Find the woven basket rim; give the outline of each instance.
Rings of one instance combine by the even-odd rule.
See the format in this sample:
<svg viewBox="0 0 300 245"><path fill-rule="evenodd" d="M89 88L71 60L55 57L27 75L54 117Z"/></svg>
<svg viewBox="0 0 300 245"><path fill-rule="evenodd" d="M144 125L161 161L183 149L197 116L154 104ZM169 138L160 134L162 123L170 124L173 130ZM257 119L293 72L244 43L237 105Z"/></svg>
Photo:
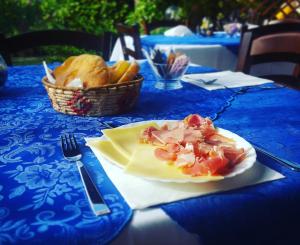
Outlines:
<svg viewBox="0 0 300 245"><path fill-rule="evenodd" d="M112 84L100 86L98 87L86 88L70 87L60 86L53 84L48 81L47 76L45 76L42 78L42 82L45 86L50 87L55 89L59 89L73 91L81 90L86 91L91 91L114 88L124 87L129 86L133 84L137 84L142 82L144 79L144 78L141 74L137 74L137 75L134 80L131 81L118 84Z"/></svg>

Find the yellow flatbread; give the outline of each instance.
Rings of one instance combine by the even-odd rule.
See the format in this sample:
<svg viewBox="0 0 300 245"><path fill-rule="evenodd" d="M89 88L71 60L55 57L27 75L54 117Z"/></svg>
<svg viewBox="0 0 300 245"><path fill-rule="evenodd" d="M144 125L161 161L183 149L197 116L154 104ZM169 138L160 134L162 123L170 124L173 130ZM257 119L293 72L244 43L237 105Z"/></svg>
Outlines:
<svg viewBox="0 0 300 245"><path fill-rule="evenodd" d="M167 164L167 163L156 158L154 154L155 146L147 144L137 144L132 156L125 169L125 172L143 177L155 179L166 180L180 180L187 181L185 180L199 181L201 180L206 181L219 180L225 178L222 176L201 176L193 177L182 173L180 169L175 166Z"/></svg>
<svg viewBox="0 0 300 245"><path fill-rule="evenodd" d="M139 142L139 137L143 129L144 129L151 126L158 127L158 125L154 122L150 122L145 124L132 127L120 128L108 129L102 130L102 132L110 143L112 144L116 151L120 153L125 158L129 160L136 147Z"/></svg>
<svg viewBox="0 0 300 245"><path fill-rule="evenodd" d="M88 145L95 148L97 150L107 159L118 166L122 168L123 168L127 165L128 161L128 159L126 158L115 149L111 143L111 142L103 140L90 140L89 142L88 140Z"/></svg>

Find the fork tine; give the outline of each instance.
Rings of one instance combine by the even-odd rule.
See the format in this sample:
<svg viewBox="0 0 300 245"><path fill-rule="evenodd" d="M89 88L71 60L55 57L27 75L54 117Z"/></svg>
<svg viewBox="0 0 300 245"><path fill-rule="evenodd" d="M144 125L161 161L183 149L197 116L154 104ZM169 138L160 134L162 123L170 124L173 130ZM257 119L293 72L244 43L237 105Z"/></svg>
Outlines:
<svg viewBox="0 0 300 245"><path fill-rule="evenodd" d="M66 141L67 145L66 143L68 150L72 151L74 148L71 137L71 134L67 134L66 137Z"/></svg>
<svg viewBox="0 0 300 245"><path fill-rule="evenodd" d="M71 134L69 135L70 141L74 150L77 150L78 149L78 145L75 138L74 134Z"/></svg>
<svg viewBox="0 0 300 245"><path fill-rule="evenodd" d="M73 138L75 148L78 148L78 144L74 135L72 135L72 140Z"/></svg>
<svg viewBox="0 0 300 245"><path fill-rule="evenodd" d="M65 135L61 135L61 144L63 151L66 151L66 136Z"/></svg>
<svg viewBox="0 0 300 245"><path fill-rule="evenodd" d="M75 134L63 134L65 135L61 135L61 144L63 152L65 156L71 156L80 155L81 153L79 146L74 135Z"/></svg>
<svg viewBox="0 0 300 245"><path fill-rule="evenodd" d="M70 137L70 135L69 134L65 134L61 136L62 143L62 147L64 151L68 151L69 149L69 151L73 149L72 143Z"/></svg>

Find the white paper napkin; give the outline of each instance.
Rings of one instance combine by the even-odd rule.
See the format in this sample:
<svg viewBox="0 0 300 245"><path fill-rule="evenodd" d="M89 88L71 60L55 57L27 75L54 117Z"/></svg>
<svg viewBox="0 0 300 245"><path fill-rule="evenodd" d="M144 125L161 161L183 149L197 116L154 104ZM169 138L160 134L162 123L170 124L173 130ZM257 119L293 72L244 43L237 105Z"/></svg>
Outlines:
<svg viewBox="0 0 300 245"><path fill-rule="evenodd" d="M48 64L44 61L43 60L43 65L47 78L50 83L54 84L56 83L56 79L54 78L52 74L54 72L46 65ZM70 82L68 83L67 87L74 87L83 88L83 83L80 78L76 78L74 79Z"/></svg>
<svg viewBox="0 0 300 245"><path fill-rule="evenodd" d="M68 83L67 87L74 87L83 88L83 83L81 79L80 78L76 78L74 79L70 82Z"/></svg>
<svg viewBox="0 0 300 245"><path fill-rule="evenodd" d="M191 36L195 34L187 27L183 25L179 25L177 26L176 26L172 28L171 28L164 32L164 35L167 36L180 36L178 37Z"/></svg>
<svg viewBox="0 0 300 245"><path fill-rule="evenodd" d="M52 75L52 71L47 65L45 61L43 61L43 65L47 78L50 83L55 84L56 80L55 79Z"/></svg>
<svg viewBox="0 0 300 245"><path fill-rule="evenodd" d="M171 183L147 180L123 172L123 170L112 164L102 157L100 152L94 147L90 147L98 159L110 179L132 209L142 209L159 204L168 203L175 201L222 191L224 191L257 184L268 181L284 178L284 176L260 163L256 162L253 167L242 174L235 177L226 179L221 181L202 183Z"/></svg>
<svg viewBox="0 0 300 245"><path fill-rule="evenodd" d="M226 87L231 88L247 86L253 86L260 85L268 83L273 83L273 81L266 79L260 78L242 73L242 72L223 71L221 72L206 73L198 74L187 74L182 77L182 81L190 83L199 86L208 90L212 90L223 89ZM199 80L209 81L213 80L216 79L215 83L210 84L206 84Z"/></svg>

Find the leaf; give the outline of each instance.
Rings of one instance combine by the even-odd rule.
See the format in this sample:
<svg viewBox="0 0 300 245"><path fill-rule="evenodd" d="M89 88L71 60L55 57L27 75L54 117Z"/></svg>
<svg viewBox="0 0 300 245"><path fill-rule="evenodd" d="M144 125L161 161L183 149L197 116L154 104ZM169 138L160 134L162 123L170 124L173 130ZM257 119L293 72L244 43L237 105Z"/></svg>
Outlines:
<svg viewBox="0 0 300 245"><path fill-rule="evenodd" d="M34 196L33 195L33 199L39 199L39 200L43 198L44 194L38 194Z"/></svg>
<svg viewBox="0 0 300 245"><path fill-rule="evenodd" d="M35 210L41 207L44 203L43 201L40 201L34 205L33 209Z"/></svg>
<svg viewBox="0 0 300 245"><path fill-rule="evenodd" d="M55 196L57 195L53 192L49 192L49 194L48 195L53 198L57 197Z"/></svg>
<svg viewBox="0 0 300 245"><path fill-rule="evenodd" d="M43 226L39 226L38 231L40 232L44 232L48 230L48 226L46 225L41 225Z"/></svg>
<svg viewBox="0 0 300 245"><path fill-rule="evenodd" d="M3 172L6 174L13 175L20 173L18 172L20 171L15 170L11 170Z"/></svg>
<svg viewBox="0 0 300 245"><path fill-rule="evenodd" d="M46 201L49 205L53 205L54 204L54 200L52 198L48 197L47 197Z"/></svg>
<svg viewBox="0 0 300 245"><path fill-rule="evenodd" d="M1 230L6 231L4 230L9 230L9 229L13 223L13 222L14 221L10 220L8 221L7 221L1 226Z"/></svg>
<svg viewBox="0 0 300 245"><path fill-rule="evenodd" d="M17 227L23 224L24 223L24 219L14 222L13 220L6 221L0 228L1 228L1 231L8 231L13 230Z"/></svg>
<svg viewBox="0 0 300 245"><path fill-rule="evenodd" d="M30 205L26 205L18 209L18 211L23 211L31 208L35 205L32 204L28 204Z"/></svg>
<svg viewBox="0 0 300 245"><path fill-rule="evenodd" d="M72 198L70 194L69 195L68 193L64 195L65 199L69 201L71 201Z"/></svg>
<svg viewBox="0 0 300 245"><path fill-rule="evenodd" d="M42 188L40 189L39 189L35 192L39 192L38 193L47 191L47 188Z"/></svg>
<svg viewBox="0 0 300 245"><path fill-rule="evenodd" d="M10 194L9 195L9 199L12 199L18 196L20 196L24 193L26 189L24 185L21 185L21 186L14 188Z"/></svg>

